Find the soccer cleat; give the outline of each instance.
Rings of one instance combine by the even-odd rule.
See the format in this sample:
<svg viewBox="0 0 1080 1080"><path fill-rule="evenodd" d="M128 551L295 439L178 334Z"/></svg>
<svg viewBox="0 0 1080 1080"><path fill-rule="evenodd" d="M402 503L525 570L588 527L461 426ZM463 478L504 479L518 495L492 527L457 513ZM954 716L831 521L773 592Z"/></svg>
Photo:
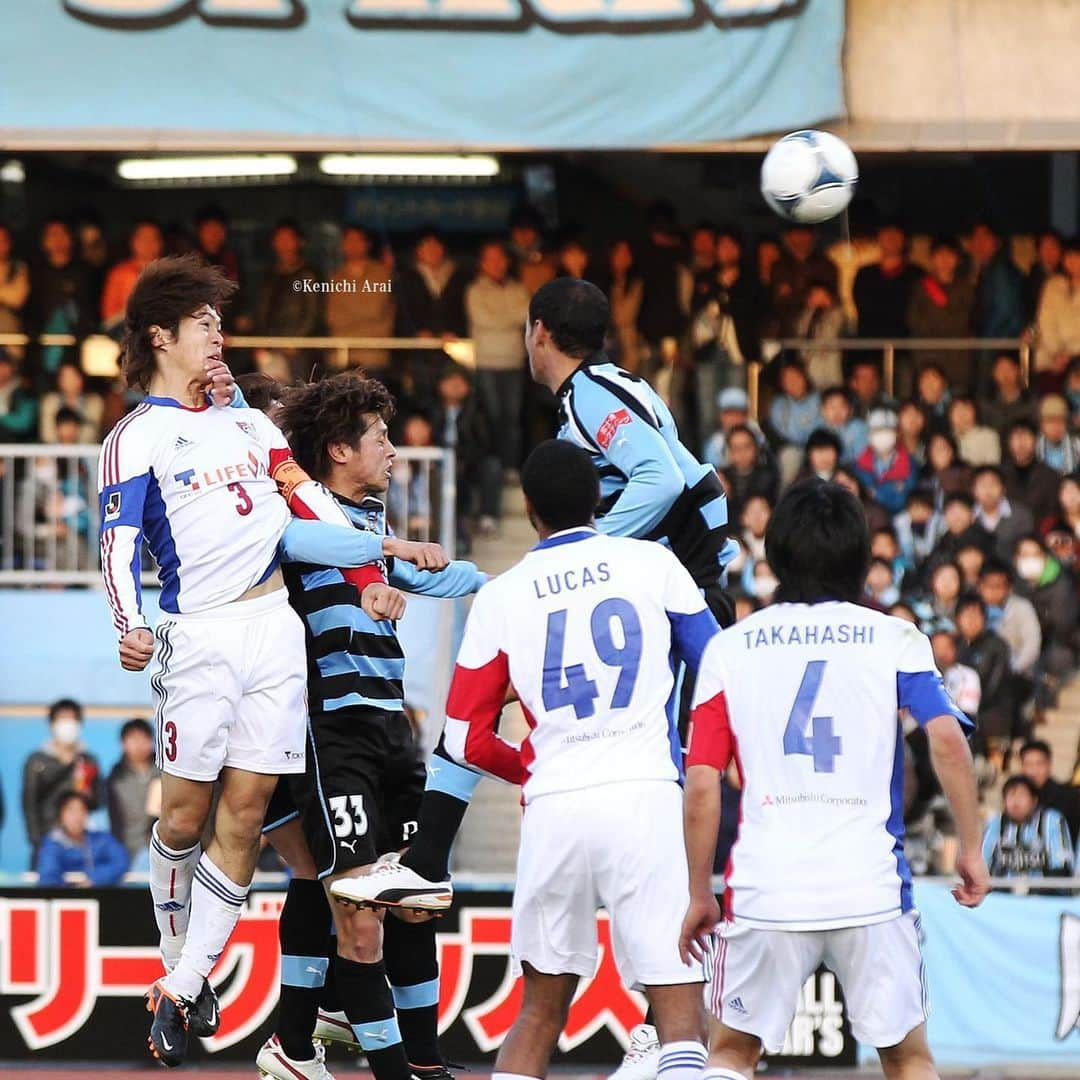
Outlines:
<svg viewBox="0 0 1080 1080"><path fill-rule="evenodd" d="M410 1063L409 1067L413 1080L455 1080L454 1074L450 1070L450 1066L446 1064L431 1066L418 1066ZM455 1065L454 1069L463 1067Z"/></svg>
<svg viewBox="0 0 1080 1080"><path fill-rule="evenodd" d="M213 988L208 980L204 980L203 986L197 998L188 1008L188 1029L190 1034L199 1037L207 1038L216 1034L220 1025L220 1011L218 999Z"/></svg>
<svg viewBox="0 0 1080 1080"><path fill-rule="evenodd" d="M264 1043L257 1054L256 1063L260 1076L282 1080L335 1080L325 1065L325 1048L321 1045L315 1045L315 1057L307 1060L290 1059L285 1053L276 1033Z"/></svg>
<svg viewBox="0 0 1080 1080"><path fill-rule="evenodd" d="M342 1046L345 1050L362 1053L362 1048L356 1039L354 1031L343 1011L333 1012L319 1009L315 1027L312 1037L313 1042L327 1046L334 1044Z"/></svg>
<svg viewBox="0 0 1080 1080"><path fill-rule="evenodd" d="M159 980L151 986L146 995L146 1009L154 1015L147 1042L152 1055L164 1066L173 1067L181 1065L186 1053L188 1033L188 1004L181 999L175 997L163 986L163 980Z"/></svg>
<svg viewBox="0 0 1080 1080"><path fill-rule="evenodd" d="M655 1027L645 1024L639 1024L630 1032L630 1045L619 1068L610 1076L608 1080L655 1080L659 1064L661 1048Z"/></svg>
<svg viewBox="0 0 1080 1080"><path fill-rule="evenodd" d="M380 857L370 873L362 876L341 878L331 885L330 892L336 900L358 906L393 907L417 909L421 911L445 911L452 905L453 889L450 881L435 882L429 881L401 863L397 852Z"/></svg>

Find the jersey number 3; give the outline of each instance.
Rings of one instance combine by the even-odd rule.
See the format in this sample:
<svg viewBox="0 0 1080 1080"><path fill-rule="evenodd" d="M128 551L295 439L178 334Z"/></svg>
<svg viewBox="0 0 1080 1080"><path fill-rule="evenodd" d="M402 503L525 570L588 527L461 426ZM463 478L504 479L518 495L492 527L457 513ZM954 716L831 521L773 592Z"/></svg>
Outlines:
<svg viewBox="0 0 1080 1080"><path fill-rule="evenodd" d="M641 660L642 640L641 624L637 612L628 601L618 598L610 598L603 601L593 610L590 621L591 634L598 659L607 666L620 668L611 703L611 709L626 708L631 702ZM542 699L544 707L550 711L572 704L578 720L593 716L596 712L595 701L599 694L595 681L588 676L584 664L578 663L564 667L563 659L567 609L550 612L548 617L542 681ZM612 631L612 620L619 621L623 645L616 644Z"/></svg>
<svg viewBox="0 0 1080 1080"><path fill-rule="evenodd" d="M785 755L807 755L813 758L815 772L833 773L835 766L835 759L842 754L842 740L833 733L833 717L811 716L820 688L827 662L822 660L808 662L783 734L783 747Z"/></svg>

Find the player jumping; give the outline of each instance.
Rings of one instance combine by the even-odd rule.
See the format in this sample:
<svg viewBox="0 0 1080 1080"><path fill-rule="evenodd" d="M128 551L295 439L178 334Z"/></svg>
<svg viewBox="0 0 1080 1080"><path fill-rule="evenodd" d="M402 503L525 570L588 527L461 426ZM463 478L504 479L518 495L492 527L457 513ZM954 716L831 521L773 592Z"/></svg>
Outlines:
<svg viewBox="0 0 1080 1080"><path fill-rule="evenodd" d="M523 786L524 815L513 902L511 951L515 972L524 974L524 1003L496 1059L494 1080L544 1077L580 978L593 976L597 959L596 908L608 909L616 963L626 985L644 991L655 1014L662 1048L659 1069L665 1080L697 1080L705 1061L701 968L696 960L680 960L677 938L688 881L682 827L681 755L671 707L673 683L672 651L693 667L718 626L690 575L663 545L600 535L591 524L600 486L588 454L566 442L551 440L535 448L521 472L527 511L541 541L522 561L480 591L470 612L447 702L445 744L457 762ZM511 682L519 696L532 732L519 748L501 739L494 730Z"/></svg>
<svg viewBox="0 0 1080 1080"><path fill-rule="evenodd" d="M340 508L297 466L281 433L261 414L248 409L211 407L205 389L214 380L232 383L221 361L223 342L218 308L235 287L219 272L189 257L158 260L143 271L127 305L123 369L128 384L148 392L147 398L115 427L103 444L99 465L102 571L125 669L143 670L154 653L154 638L141 611L141 550L144 537L159 566L161 620L156 629L159 667L151 681L156 697L157 756L162 775L162 810L150 843L150 886L167 974L148 993L151 1051L166 1065L178 1065L185 1055L188 1032L206 1036L216 1031L219 1009L206 977L229 939L248 894L265 806L279 774L303 771L305 735L303 625L289 607L278 560L279 542L292 541L297 557L328 561L356 547L354 529L307 521L289 529L292 512L350 525ZM344 572L356 586L373 581L363 596L374 614L382 614L389 594L377 570ZM209 815L214 781L222 783L213 838L204 852L199 842Z"/></svg>
<svg viewBox="0 0 1080 1080"><path fill-rule="evenodd" d="M927 731L934 769L951 806L960 842L958 903L973 908L987 895L989 878L983 858L976 786L966 735L972 724L947 696L927 639L914 625L857 605L870 556L865 516L856 498L839 486L814 480L793 487L776 507L766 535L766 555L779 580L777 602L714 638L705 651L695 691L686 793L686 826L692 897L679 943L685 959L698 958L718 923L709 1007L717 1020L705 1080L742 1080L753 1077L763 1046L779 1052L805 980L824 962L841 979L855 1038L877 1048L889 1080L934 1080L937 1076L926 1037L928 1001L910 871L903 852L904 739L899 713L906 711ZM720 774L734 758L742 781L742 818L727 872L724 922L713 895L711 876L720 816Z"/></svg>

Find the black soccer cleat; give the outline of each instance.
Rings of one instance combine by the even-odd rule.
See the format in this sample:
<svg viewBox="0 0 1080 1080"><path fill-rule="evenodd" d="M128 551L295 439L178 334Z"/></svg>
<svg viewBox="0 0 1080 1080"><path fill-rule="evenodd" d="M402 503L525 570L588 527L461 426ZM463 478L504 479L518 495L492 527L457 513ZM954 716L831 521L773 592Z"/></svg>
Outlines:
<svg viewBox="0 0 1080 1080"><path fill-rule="evenodd" d="M198 1037L207 1038L216 1034L220 1025L220 1010L217 996L209 980L204 980L203 986L197 998L188 1008L188 1029L190 1034Z"/></svg>
<svg viewBox="0 0 1080 1080"><path fill-rule="evenodd" d="M174 997L163 985L161 979L151 986L146 995L146 1009L154 1015L147 1042L152 1055L165 1067L176 1067L183 1063L186 1052L188 1035L188 1005L181 999Z"/></svg>

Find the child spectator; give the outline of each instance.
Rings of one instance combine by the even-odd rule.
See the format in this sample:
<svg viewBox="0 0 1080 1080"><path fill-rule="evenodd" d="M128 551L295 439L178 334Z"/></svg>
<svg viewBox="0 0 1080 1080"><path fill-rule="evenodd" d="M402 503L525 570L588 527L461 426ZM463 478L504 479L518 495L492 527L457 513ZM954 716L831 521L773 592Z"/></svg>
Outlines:
<svg viewBox="0 0 1080 1080"><path fill-rule="evenodd" d="M894 518L894 525L902 556L906 564L913 569L920 567L929 557L945 527L942 517L935 509L932 495L924 489L917 488L909 494L905 509Z"/></svg>
<svg viewBox="0 0 1080 1080"><path fill-rule="evenodd" d="M937 432L931 435L927 447L927 462L922 473L933 495L937 508L942 508L946 497L952 493L961 492L970 493L973 473L971 467L961 459L956 442L948 433Z"/></svg>
<svg viewBox="0 0 1080 1080"><path fill-rule="evenodd" d="M869 445L856 459L856 471L861 482L880 505L891 515L898 513L904 508L908 496L918 481L916 466L906 448L897 444L897 416L892 410L878 409L869 415Z"/></svg>
<svg viewBox="0 0 1080 1080"><path fill-rule="evenodd" d="M807 442L805 459L797 479L805 479L815 477L827 481L832 481L842 460L843 448L841 440L833 431L826 428L817 428L811 434Z"/></svg>
<svg viewBox="0 0 1080 1080"><path fill-rule="evenodd" d="M100 887L118 884L130 865L128 855L123 845L111 833L88 829L90 807L87 797L80 793L70 791L63 794L58 804L58 823L42 841L35 864L39 885L53 887L65 885L65 874L79 874L85 876L78 885Z"/></svg>
<svg viewBox="0 0 1080 1080"><path fill-rule="evenodd" d="M856 417L847 390L835 385L824 392L821 403L821 417L825 428L833 432L841 439L843 445L842 462L853 463L866 446L868 441L868 430L865 420Z"/></svg>

